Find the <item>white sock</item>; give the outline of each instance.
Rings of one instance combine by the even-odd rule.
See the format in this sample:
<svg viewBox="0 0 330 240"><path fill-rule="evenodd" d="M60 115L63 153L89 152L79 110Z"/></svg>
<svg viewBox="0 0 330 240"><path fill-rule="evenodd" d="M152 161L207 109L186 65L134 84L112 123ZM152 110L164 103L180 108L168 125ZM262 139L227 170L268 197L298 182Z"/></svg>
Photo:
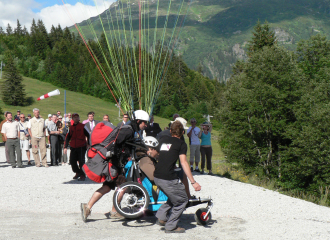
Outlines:
<svg viewBox="0 0 330 240"><path fill-rule="evenodd" d="M192 169L193 167L193 165L189 165L191 166Z"/></svg>
<svg viewBox="0 0 330 240"><path fill-rule="evenodd" d="M197 165L195 169L198 169L198 167Z"/></svg>

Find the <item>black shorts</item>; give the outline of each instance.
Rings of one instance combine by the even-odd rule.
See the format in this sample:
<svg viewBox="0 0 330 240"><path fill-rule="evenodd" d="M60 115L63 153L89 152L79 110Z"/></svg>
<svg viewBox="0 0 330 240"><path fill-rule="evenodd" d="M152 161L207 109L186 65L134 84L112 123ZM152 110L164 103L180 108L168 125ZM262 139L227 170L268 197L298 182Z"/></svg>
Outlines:
<svg viewBox="0 0 330 240"><path fill-rule="evenodd" d="M112 181L111 182L107 181L106 180L103 184L103 186L107 186L112 190L113 190L117 187L121 185L122 183L126 182L126 180L124 176L122 175L120 175Z"/></svg>

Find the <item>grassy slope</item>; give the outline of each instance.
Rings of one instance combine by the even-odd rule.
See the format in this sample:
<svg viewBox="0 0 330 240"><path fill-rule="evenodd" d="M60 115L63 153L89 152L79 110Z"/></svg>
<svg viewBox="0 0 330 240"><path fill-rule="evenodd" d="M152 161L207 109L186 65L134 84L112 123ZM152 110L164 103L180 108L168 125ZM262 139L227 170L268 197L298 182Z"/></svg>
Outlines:
<svg viewBox="0 0 330 240"><path fill-rule="evenodd" d="M70 91L66 91L67 105L67 111L72 113L76 112L80 114L82 120L87 119L87 113L90 111L95 111L95 120L102 120L104 114L108 114L112 122L116 124L122 119L118 117L118 108L112 103L90 96ZM50 98L35 102L31 105L26 107L18 106L10 106L5 104L0 99L0 106L3 111L10 111L15 115L18 109L27 116L30 112L33 117L32 108L40 108L40 113L44 118L50 113L55 113L59 109L63 115L64 111L64 89L58 88L60 90L61 94ZM36 100L40 96L56 89L57 87L49 83L44 82L31 78L23 77L23 83L25 86L26 93L28 97L32 97ZM217 161L224 158L217 140L218 132L214 131L212 143L214 147L214 160ZM162 118L155 116L155 122L159 123L162 129L168 125L169 121L168 119ZM0 79L0 84L2 83L4 79Z"/></svg>
<svg viewBox="0 0 330 240"><path fill-rule="evenodd" d="M203 63L205 72L211 77L222 78L224 74L228 77L231 71L231 64L236 63L237 57L232 48L236 44L240 44L240 48L247 49L244 43L250 40L252 36L251 32L258 19L263 22L267 19L273 29L279 28L293 38L292 42L284 40L280 43L291 49L295 49L296 44L299 40L308 38L313 34L321 32L330 37L330 14L329 16L330 4L326 1L302 0L274 0L270 1L258 0L195 0L191 6L189 15L186 21L180 37L180 42L178 45L178 50L183 56L189 67L194 68L200 63ZM132 13L134 25L137 26L137 5L133 5L133 15ZM98 36L102 29L98 19L94 23L94 27ZM163 0L160 7L161 13L165 13L166 6L167 1ZM92 37L87 28L83 30L87 37ZM173 1L172 10L176 9L176 5L180 1ZM105 14L102 14L102 19L106 18ZM152 8L151 13L156 11ZM81 25L85 25L84 21ZM137 30L135 34L137 37Z"/></svg>

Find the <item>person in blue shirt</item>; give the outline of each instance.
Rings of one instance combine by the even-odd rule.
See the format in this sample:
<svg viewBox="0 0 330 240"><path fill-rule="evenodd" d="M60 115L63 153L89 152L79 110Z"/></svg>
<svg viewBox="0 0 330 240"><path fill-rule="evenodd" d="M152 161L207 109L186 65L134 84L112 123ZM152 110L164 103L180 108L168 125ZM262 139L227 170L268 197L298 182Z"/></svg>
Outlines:
<svg viewBox="0 0 330 240"><path fill-rule="evenodd" d="M204 174L205 161L205 157L206 157L207 163L207 170L210 172L207 174L212 175L212 161L211 163L212 153L211 138L212 124L208 123L209 122L204 122L201 126L202 132L201 130L198 136L200 139L201 137L201 144L200 148L201 156L201 173Z"/></svg>

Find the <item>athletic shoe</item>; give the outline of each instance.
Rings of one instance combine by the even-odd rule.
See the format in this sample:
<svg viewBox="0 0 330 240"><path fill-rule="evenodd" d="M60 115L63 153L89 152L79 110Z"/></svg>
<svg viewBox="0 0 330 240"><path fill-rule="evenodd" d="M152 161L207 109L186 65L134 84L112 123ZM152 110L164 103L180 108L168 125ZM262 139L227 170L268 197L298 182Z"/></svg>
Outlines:
<svg viewBox="0 0 330 240"><path fill-rule="evenodd" d="M193 167L191 167L191 172L193 172Z"/></svg>
<svg viewBox="0 0 330 240"><path fill-rule="evenodd" d="M32 165L32 164L29 160L28 165Z"/></svg>
<svg viewBox="0 0 330 240"><path fill-rule="evenodd" d="M171 230L165 230L165 233L185 233L185 229L180 227L175 228L177 229Z"/></svg>
<svg viewBox="0 0 330 240"><path fill-rule="evenodd" d="M20 166L17 167L19 168L24 168L24 166L22 165Z"/></svg>
<svg viewBox="0 0 330 240"><path fill-rule="evenodd" d="M201 174L204 174L205 173L203 169L202 168Z"/></svg>
<svg viewBox="0 0 330 240"><path fill-rule="evenodd" d="M72 178L74 179L78 179L80 177L80 173L76 173L76 175Z"/></svg>
<svg viewBox="0 0 330 240"><path fill-rule="evenodd" d="M208 175L213 175L212 171L209 171Z"/></svg>
<svg viewBox="0 0 330 240"><path fill-rule="evenodd" d="M81 212L82 220L85 222L87 222L87 217L91 214L91 210L89 209L86 203L81 203Z"/></svg>
<svg viewBox="0 0 330 240"><path fill-rule="evenodd" d="M196 172L200 172L200 170L196 168L194 171Z"/></svg>
<svg viewBox="0 0 330 240"><path fill-rule="evenodd" d="M156 224L160 226L165 226L166 222L166 221L161 220L157 219Z"/></svg>
<svg viewBox="0 0 330 240"><path fill-rule="evenodd" d="M124 219L125 217L121 215L117 212L110 212L110 218L113 219Z"/></svg>

